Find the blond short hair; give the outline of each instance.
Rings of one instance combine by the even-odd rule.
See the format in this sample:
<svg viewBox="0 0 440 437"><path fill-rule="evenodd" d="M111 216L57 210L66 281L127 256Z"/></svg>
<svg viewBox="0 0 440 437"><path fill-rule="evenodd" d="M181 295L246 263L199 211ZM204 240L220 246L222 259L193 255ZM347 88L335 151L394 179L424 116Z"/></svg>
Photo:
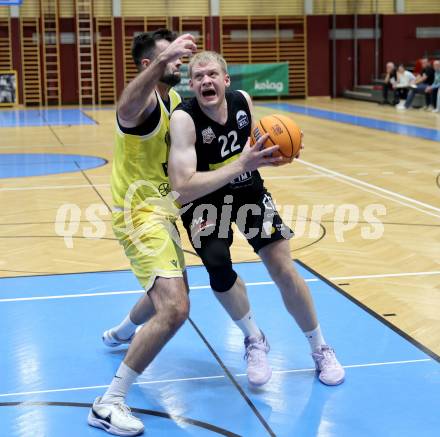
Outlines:
<svg viewBox="0 0 440 437"><path fill-rule="evenodd" d="M188 65L188 71L189 77L191 77L194 66L201 64L206 64L210 62L216 62L221 68L224 73L228 74L227 68L227 64L225 60L221 55L216 52L212 51L202 51L193 56L190 61Z"/></svg>

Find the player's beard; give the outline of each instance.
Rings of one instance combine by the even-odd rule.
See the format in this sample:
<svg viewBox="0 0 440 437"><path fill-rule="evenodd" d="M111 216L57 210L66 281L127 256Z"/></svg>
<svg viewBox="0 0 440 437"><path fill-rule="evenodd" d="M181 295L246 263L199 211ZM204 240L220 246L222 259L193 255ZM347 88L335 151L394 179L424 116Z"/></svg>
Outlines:
<svg viewBox="0 0 440 437"><path fill-rule="evenodd" d="M164 73L160 80L160 82L161 82L172 87L180 83L181 79L181 78L180 74L169 73L165 72L167 73Z"/></svg>

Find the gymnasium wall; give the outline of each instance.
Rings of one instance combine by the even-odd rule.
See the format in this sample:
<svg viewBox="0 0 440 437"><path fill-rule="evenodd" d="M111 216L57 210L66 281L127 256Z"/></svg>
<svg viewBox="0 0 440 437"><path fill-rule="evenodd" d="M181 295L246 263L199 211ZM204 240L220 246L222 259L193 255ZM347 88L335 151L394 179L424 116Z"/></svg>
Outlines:
<svg viewBox="0 0 440 437"><path fill-rule="evenodd" d="M417 28L425 28L440 27L440 14L422 14L414 15L410 15L386 15L382 17L383 34L382 43L382 57L384 62L391 60L396 62L408 64L425 54L432 54L436 52L440 52L440 36L436 38L426 38L420 39L416 38L416 34Z"/></svg>
<svg viewBox="0 0 440 437"><path fill-rule="evenodd" d="M77 54L76 49L74 44L61 43L60 48L60 57L62 101L65 104L76 104L78 101L78 75ZM60 30L61 32L70 34L75 32L75 20L72 18L60 18Z"/></svg>
<svg viewBox="0 0 440 437"><path fill-rule="evenodd" d="M435 27L440 28L440 0L405 0L405 14L395 14L395 0L336 0L336 28L349 30L354 28L354 14L358 14L358 28L366 30L374 28L376 11L379 15L379 26L381 30L381 38L379 42L379 73L383 72L385 63L390 60L408 65L414 64L417 59L424 55L439 52L440 48L440 38L436 37L420 39L416 37L416 29L422 27ZM308 96L331 95L332 83L332 41L329 36L332 27L333 1L323 0L313 0L313 15L307 16ZM337 39L336 46L337 93L341 94L344 89L353 87L354 81L354 40L350 39ZM375 47L373 38L358 39L358 84L369 84L374 76L374 65Z"/></svg>
<svg viewBox="0 0 440 437"><path fill-rule="evenodd" d="M403 14L401 15L379 15L379 25L381 36L379 43L379 74L384 72L386 62L391 61L411 66L421 57L427 55L431 56L435 54L440 59L440 38L416 38L417 28L440 28L440 14ZM307 42L308 72L308 96L331 95L332 85L332 41L329 37L332 26L332 16L307 16L307 24L308 38ZM354 39L338 39L336 45L337 93L341 94L344 89L351 89L354 84ZM374 66L375 46L373 38L358 39L358 84L370 84L374 78ZM354 15L337 15L336 20L337 30L343 30L354 29ZM358 27L360 31L374 28L375 20L375 15L359 15L358 20Z"/></svg>
<svg viewBox="0 0 440 437"><path fill-rule="evenodd" d="M199 47L223 51L229 62L275 62L283 60L291 60L289 76L292 97L331 95L332 71L332 42L331 37L333 1L313 0L313 15L305 15L304 0L280 0L274 3L263 0L220 0L220 17L210 17L209 0L122 0L121 17L112 17L112 0L89 0L93 8L93 25L96 39L94 48L95 60L96 103L113 103L126 83L136 73L130 59L129 47L133 33L168 26L179 32L191 32L199 36ZM341 36L336 43L337 90L339 94L346 88L352 88L354 79L353 38L349 35L354 26L354 13L358 14L358 29L370 34L358 40L358 84L369 84L374 76L374 40L371 33L374 28L377 8L381 38L379 44L380 72L387 60L412 64L420 57L440 49L439 38L417 38L417 28L440 27L440 0L405 0L406 14L394 15L395 0L336 0L336 24ZM77 23L74 0L40 0L46 4L58 4L60 74L61 102L65 104L77 103L79 99L79 72L76 42ZM24 0L17 17L10 17L10 7L0 7L0 69L16 69L19 77L20 97L23 102L23 53L30 51L22 45L22 25L25 20L39 20L41 29L41 3L37 0ZM237 31L249 35L247 42L234 40L231 34ZM253 34L268 32L268 41L253 40ZM40 52L40 66L43 71L44 59ZM106 69L110 63L113 67L110 73Z"/></svg>
<svg viewBox="0 0 440 437"><path fill-rule="evenodd" d="M331 77L331 45L328 38L331 25L331 20L329 16L325 15L317 16L319 15L307 16L307 58L308 80L308 94L311 96L325 96L330 95Z"/></svg>

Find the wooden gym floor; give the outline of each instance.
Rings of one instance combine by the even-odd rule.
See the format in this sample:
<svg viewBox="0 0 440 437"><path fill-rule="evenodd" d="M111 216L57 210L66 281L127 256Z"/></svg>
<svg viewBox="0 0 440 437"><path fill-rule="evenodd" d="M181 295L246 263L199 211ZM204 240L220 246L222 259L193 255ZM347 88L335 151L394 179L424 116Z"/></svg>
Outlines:
<svg viewBox="0 0 440 437"><path fill-rule="evenodd" d="M298 236L291 241L292 257L302 261L436 354L440 355L440 183L440 115L417 110L401 113L390 107L341 99L316 98L305 101L298 100L266 106L267 102L256 102L256 117L285 110L305 131L305 148L300 160L288 166L263 170L262 174L283 215L293 210L289 224L295 227ZM27 123L25 110L12 121L2 122L11 110L0 110L0 166L3 170L0 180L0 196L2 208L0 223L0 277L116 270L129 268L128 262L113 235L109 210L111 206L110 181L114 126L113 108L84 108L79 112L83 118L76 124L58 119L53 123L31 126ZM104 158L108 164L88 169L73 168L66 172L33 176L34 156L24 161L14 161L15 154L49 154L79 155ZM383 236L375 239L362 238L366 231L374 228L366 222L364 215L367 207L377 203L386 213L374 219L383 223ZM237 262L257 260L244 239L236 237L233 247L233 260ZM105 238L91 239L84 236L96 230L92 225L100 220L106 224ZM59 208L66 203L78 205L77 215L63 219ZM187 265L200 264L185 238ZM97 219L87 215L86 207L102 205ZM316 215L316 205L327 206L328 211L320 221ZM64 229L74 234L69 248L61 235Z"/></svg>

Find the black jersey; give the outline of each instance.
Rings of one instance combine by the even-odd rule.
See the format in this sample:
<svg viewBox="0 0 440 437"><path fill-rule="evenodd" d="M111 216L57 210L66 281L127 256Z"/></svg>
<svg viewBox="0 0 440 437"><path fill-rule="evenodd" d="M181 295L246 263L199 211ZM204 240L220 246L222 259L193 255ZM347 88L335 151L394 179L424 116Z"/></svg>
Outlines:
<svg viewBox="0 0 440 437"><path fill-rule="evenodd" d="M243 94L238 91L226 92L228 117L224 125L218 123L204 114L199 105L196 98L192 98L182 103L176 108L187 112L193 120L195 126L196 138L197 171L208 171L217 169L239 158L241 152L246 144L251 132L252 122L251 115L247 101ZM200 203L222 201L225 194L232 194L235 198L239 197L246 203L246 198L253 197L263 190L263 181L258 171L253 171L242 174L220 189L201 198L195 202Z"/></svg>

